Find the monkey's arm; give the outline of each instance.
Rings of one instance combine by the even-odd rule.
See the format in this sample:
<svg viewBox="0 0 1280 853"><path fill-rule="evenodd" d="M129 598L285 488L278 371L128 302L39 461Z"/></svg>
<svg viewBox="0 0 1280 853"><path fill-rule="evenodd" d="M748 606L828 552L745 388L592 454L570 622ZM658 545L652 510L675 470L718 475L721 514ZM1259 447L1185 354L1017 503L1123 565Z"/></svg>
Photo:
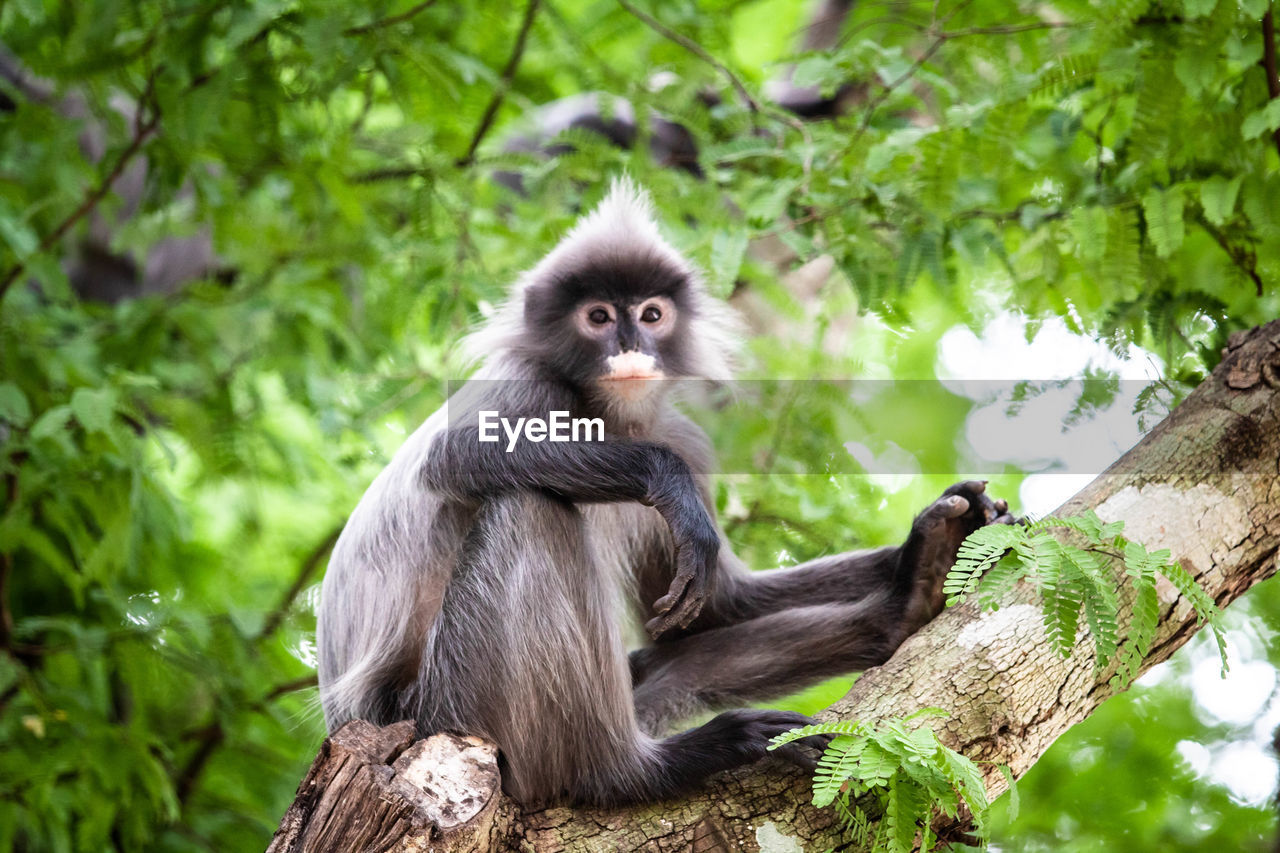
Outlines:
<svg viewBox="0 0 1280 853"><path fill-rule="evenodd" d="M428 489L453 498L475 502L521 490L536 490L573 503L635 501L654 507L667 522L677 549L676 566L665 593L653 603L658 615L645 626L654 637L674 628L688 626L701 610L715 576L720 540L688 464L670 448L656 443L615 439L596 442L515 441L508 452L506 442L480 442L478 428L457 426L448 429L434 439L421 470L421 480Z"/></svg>
<svg viewBox="0 0 1280 853"><path fill-rule="evenodd" d="M661 732L669 723L698 711L775 698L828 677L885 663L904 639L939 612L943 606L942 583L965 536L985 523L1013 521L1003 501L991 501L983 483L973 481L954 485L915 519L904 545L823 558L793 568L750 573L730 555L720 561L727 570L711 602L688 630L631 653L630 664L638 716L647 731Z"/></svg>
<svg viewBox="0 0 1280 853"><path fill-rule="evenodd" d="M994 501L985 493L985 482L971 481L955 484L917 516L903 545L829 556L793 567L766 571L750 571L725 547L720 560L723 573L715 595L692 628L696 630L733 624L795 607L857 602L876 596L883 598L882 614L895 627L904 627L903 636L914 632L943 608L942 583L964 538L975 529L990 523L1011 523L1004 500Z"/></svg>

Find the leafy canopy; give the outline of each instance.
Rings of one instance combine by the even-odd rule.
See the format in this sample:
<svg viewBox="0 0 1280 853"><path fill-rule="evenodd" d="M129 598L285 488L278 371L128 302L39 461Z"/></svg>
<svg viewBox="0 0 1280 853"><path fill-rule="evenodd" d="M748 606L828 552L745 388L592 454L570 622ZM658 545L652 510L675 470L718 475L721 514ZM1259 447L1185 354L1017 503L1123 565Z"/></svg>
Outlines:
<svg viewBox="0 0 1280 853"><path fill-rule="evenodd" d="M1049 317L1122 350L1136 343L1158 356L1173 396L1204 376L1230 331L1280 314L1280 172L1272 131L1278 117L1261 69L1263 0L1064 0L1049 7L985 0L859 4L835 49L799 56L796 83L856 88L852 112L835 122L799 123L746 103L728 75L762 103L763 84L792 50L806 11L797 0L666 2L641 9L703 50L691 51L612 1L546 0L536 5L324 0L14 0L0 5L0 41L51 88L42 100L0 83L0 574L0 845L32 849L242 849L263 847L323 733L303 694L314 667L312 603L327 544L390 452L441 401L447 379L457 378L456 340L622 168L652 189L676 243L706 267L719 292L749 294L782 323L752 347L759 376L933 377L941 335L956 322L979 328L997 311L1016 309L1033 329ZM717 498L738 551L760 567L895 538L953 475L892 487L861 477L776 476L717 483ZM578 132L574 152L550 161L501 149L530 107L595 89L630 99L646 133L650 108L684 124L699 142L703 181ZM64 265L82 252L130 256L138 267L161 240L209 229L218 275L114 301L73 289ZM932 471L961 470L968 459L957 442L971 404L958 396L946 407L902 400L899 422L930 426ZM835 272L811 310L800 306L753 247L766 237L785 246L783 267L828 256ZM761 410L737 423L743 435L839 426L837 415ZM773 458L780 470L814 470L842 437L837 430L793 459ZM146 162L136 209L108 187ZM522 170L528 195L514 196L490 180L495 168ZM1014 490L1022 473L1011 466L991 487Z"/></svg>

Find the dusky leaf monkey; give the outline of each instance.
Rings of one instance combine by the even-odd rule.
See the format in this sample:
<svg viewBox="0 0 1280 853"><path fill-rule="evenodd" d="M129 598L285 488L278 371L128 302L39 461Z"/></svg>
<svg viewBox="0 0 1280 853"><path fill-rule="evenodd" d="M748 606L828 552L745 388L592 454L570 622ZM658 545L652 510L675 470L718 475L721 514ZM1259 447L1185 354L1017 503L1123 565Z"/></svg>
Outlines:
<svg viewBox="0 0 1280 853"><path fill-rule="evenodd" d="M1008 509L986 496L982 482L959 483L917 517L904 545L823 558L791 568L752 573L734 556L716 523L708 482L713 455L705 434L672 405L667 378L728 379L737 331L726 307L710 296L694 267L659 235L645 194L622 182L516 285L514 294L471 343L484 355L478 373L410 437L359 502L335 547L322 590L318 628L320 695L330 731L356 717L383 724L412 717L423 735L446 730L488 737L500 747L505 789L524 804L560 800L602 804L655 800L684 792L712 773L758 760L773 736L810 721L797 713L733 707L779 696L820 679L885 662L905 637L942 609L941 583L964 536ZM481 441L480 413L487 410L513 422L560 411L604 421L603 441ZM620 626L629 615L645 621L651 643L627 656ZM694 712L729 708L697 728L664 737L669 725Z"/></svg>

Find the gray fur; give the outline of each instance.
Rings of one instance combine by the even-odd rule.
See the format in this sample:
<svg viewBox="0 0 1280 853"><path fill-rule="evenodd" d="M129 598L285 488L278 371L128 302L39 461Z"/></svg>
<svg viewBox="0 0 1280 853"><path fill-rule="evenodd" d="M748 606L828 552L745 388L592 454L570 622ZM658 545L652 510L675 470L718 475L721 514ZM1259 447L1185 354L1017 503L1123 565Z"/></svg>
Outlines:
<svg viewBox="0 0 1280 853"><path fill-rule="evenodd" d="M778 695L831 675L881 663L916 624L932 615L940 563L949 561L966 529L989 520L978 484L965 484L966 524L956 527L958 504L940 501L920 516L905 546L827 558L786 570L751 573L735 558L713 521L708 479L713 454L705 435L658 392L641 404L599 400L565 376L551 375L532 353L549 330L522 328L521 300L571 277L578 265L605 257L633 270L638 257L686 276L692 292L681 297L694 320L682 358L692 351L704 373L723 378L734 333L724 309L707 296L695 270L657 235L643 194L623 183L522 281L515 296L478 339L488 354L475 377L412 435L360 501L334 549L322 591L318 630L321 699L330 731L356 717L382 724L414 718L422 734L450 731L491 737L501 748L505 788L522 802L572 801L606 803L660 799L687 790L711 773L761 758L771 737L807 720L788 711L728 710L697 729L662 738L673 722L696 713ZM605 415L607 440L599 444L527 444L511 455L475 441L474 413L485 406L516 414L562 409ZM621 631L630 617L648 624L656 639L627 658ZM654 603L665 596L675 604L654 618ZM555 346L586 346L568 335Z"/></svg>

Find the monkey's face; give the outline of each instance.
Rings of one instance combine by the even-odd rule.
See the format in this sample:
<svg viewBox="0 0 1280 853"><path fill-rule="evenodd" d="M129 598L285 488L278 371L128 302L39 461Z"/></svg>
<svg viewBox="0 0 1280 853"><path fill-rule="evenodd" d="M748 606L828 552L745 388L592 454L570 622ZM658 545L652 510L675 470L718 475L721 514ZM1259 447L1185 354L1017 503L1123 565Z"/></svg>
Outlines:
<svg viewBox="0 0 1280 853"><path fill-rule="evenodd" d="M558 374L578 385L622 402L635 402L658 392L664 379L696 375L685 339L694 315L688 299L690 284L685 275L652 256L635 259L607 259L585 265L574 273L526 292L526 321L532 334L545 330L537 347L542 360Z"/></svg>
<svg viewBox="0 0 1280 853"><path fill-rule="evenodd" d="M594 343L603 359L603 370L596 379L597 387L607 394L628 401L638 400L653 392L658 381L666 378L663 360L663 344L675 330L678 310L672 298L661 295L653 295L639 302L608 302L592 300L578 306L573 315L575 329L588 347Z"/></svg>

